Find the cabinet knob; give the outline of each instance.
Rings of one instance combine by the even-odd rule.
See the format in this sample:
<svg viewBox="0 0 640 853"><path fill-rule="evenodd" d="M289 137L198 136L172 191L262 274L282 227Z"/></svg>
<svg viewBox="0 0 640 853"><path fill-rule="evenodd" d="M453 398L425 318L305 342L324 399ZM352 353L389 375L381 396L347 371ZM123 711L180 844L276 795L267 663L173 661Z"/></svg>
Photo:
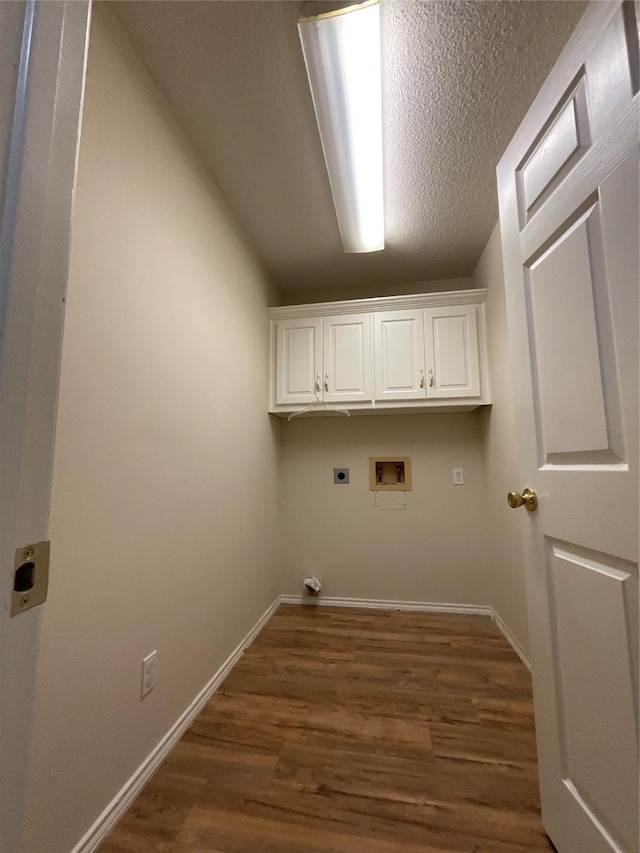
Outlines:
<svg viewBox="0 0 640 853"><path fill-rule="evenodd" d="M431 367L428 372L429 372L429 386L433 388L434 382L433 369L432 371Z"/></svg>
<svg viewBox="0 0 640 853"><path fill-rule="evenodd" d="M320 380L320 375L316 374L315 388L315 392L316 394L320 393L321 389Z"/></svg>
<svg viewBox="0 0 640 853"><path fill-rule="evenodd" d="M329 390L329 378L328 373L325 373L324 380L324 389L327 393Z"/></svg>
<svg viewBox="0 0 640 853"><path fill-rule="evenodd" d="M419 386L421 389L425 387L424 369L420 369L419 371L420 375L420 379Z"/></svg>

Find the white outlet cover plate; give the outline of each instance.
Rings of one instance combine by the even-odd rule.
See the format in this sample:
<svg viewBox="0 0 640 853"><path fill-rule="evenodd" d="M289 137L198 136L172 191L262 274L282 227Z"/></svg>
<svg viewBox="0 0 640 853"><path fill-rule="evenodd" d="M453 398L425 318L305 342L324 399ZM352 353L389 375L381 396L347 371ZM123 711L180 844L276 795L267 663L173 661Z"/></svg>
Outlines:
<svg viewBox="0 0 640 853"><path fill-rule="evenodd" d="M156 670L157 650L155 650L145 657L142 662L141 693L141 698L143 698L154 689L156 681Z"/></svg>
<svg viewBox="0 0 640 853"><path fill-rule="evenodd" d="M464 473L462 468L453 468L453 485L464 485Z"/></svg>

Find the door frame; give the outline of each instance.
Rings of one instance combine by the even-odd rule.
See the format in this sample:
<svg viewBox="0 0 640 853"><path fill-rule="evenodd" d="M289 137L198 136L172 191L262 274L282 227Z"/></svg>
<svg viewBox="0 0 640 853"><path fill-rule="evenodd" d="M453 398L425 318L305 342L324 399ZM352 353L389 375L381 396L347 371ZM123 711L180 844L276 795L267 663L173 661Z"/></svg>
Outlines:
<svg viewBox="0 0 640 853"><path fill-rule="evenodd" d="M12 126L6 161L6 184L0 210L0 483L0 701L0 849L22 853L29 792L30 747L36 699L42 606L11 618L9 614L14 570L14 551L19 546L48 539L49 515L59 378L69 260L72 213L89 35L91 0L26 0Z"/></svg>

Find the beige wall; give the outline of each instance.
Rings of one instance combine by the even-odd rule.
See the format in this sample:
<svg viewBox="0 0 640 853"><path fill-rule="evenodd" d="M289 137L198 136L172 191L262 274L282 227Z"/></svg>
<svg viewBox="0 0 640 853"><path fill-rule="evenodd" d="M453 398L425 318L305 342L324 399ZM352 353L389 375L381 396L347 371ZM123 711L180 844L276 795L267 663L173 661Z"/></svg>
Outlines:
<svg viewBox="0 0 640 853"><path fill-rule="evenodd" d="M499 225L496 226L475 271L473 279L476 287L488 288L487 314L489 362L492 385L493 407L482 410L481 417L482 447L486 468L486 494L488 546L488 565L487 586L490 591L490 601L527 654L529 646L524 567L521 532L522 514L511 511L506 502L507 491L527 485L519 482L515 442L516 437L514 405L511 391L510 358Z"/></svg>
<svg viewBox="0 0 640 853"><path fill-rule="evenodd" d="M267 303L276 299L204 169L110 12L98 3L94 10L74 227L58 418L51 523L52 556L50 594L44 615L28 853L68 853L278 594L278 422L266 414ZM158 687L142 702L139 695L141 659L157 648Z"/></svg>
<svg viewBox="0 0 640 853"><path fill-rule="evenodd" d="M300 420L283 424L283 503L284 593L300 594L303 574L313 572L323 575L326 596L481 604L492 604L526 653L529 647L520 516L507 508L506 493L518 483L514 415L509 368L508 338L499 226L495 227L472 279L458 281L458 287L488 288L487 332L493 405L471 413ZM369 455L410 455L414 468L414 491L409 493L407 511L381 511L372 509L367 468ZM351 467L351 486L333 486L333 467ZM452 486L451 468L465 468L465 486ZM441 281L424 287L425 292L443 289Z"/></svg>
<svg viewBox="0 0 640 853"><path fill-rule="evenodd" d="M509 371L508 337L499 229L496 225L472 279L458 280L458 287L488 288L487 332L493 405L470 413L299 420L283 424L283 591L287 594L300 594L302 577L311 571L323 575L326 596L493 605L525 652L529 651L520 517L506 505L506 493L517 483L515 423ZM375 511L368 487L368 457L395 454L412 457L415 482L405 511ZM351 467L351 485L333 486L333 467ZM451 468L465 468L465 486L452 486ZM426 292L444 288L441 281L423 288Z"/></svg>
<svg viewBox="0 0 640 853"><path fill-rule="evenodd" d="M320 290L309 289L298 291L288 291L282 294L282 305L307 304L318 302L339 301L349 299L371 298L420 293L430 293L470 289L477 286L471 277L417 282L404 283L392 286L381 286L362 288L344 287L324 288Z"/></svg>
<svg viewBox="0 0 640 853"><path fill-rule="evenodd" d="M323 575L326 596L397 600L486 604L491 600L486 581L485 480L479 412L469 413L338 417L298 420L283 424L283 537L284 593L301 594L303 576L310 572ZM377 510L372 507L373 493L369 491L368 456L386 456L395 454L412 458L413 490L407 494L407 510ZM350 485L333 485L333 467L350 467ZM464 468L465 485L453 486L452 467Z"/></svg>

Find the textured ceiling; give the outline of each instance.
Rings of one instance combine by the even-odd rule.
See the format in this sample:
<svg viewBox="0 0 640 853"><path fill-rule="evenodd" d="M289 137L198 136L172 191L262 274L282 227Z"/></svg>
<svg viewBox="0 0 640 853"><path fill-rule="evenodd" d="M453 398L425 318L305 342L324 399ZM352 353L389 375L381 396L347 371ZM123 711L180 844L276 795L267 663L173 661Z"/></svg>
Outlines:
<svg viewBox="0 0 640 853"><path fill-rule="evenodd" d="M368 255L346 255L342 249L296 28L300 3L275 0L121 1L110 3L120 17L157 84L165 92L216 183L268 271L283 291L368 288L371 294L390 292L399 284L470 275L498 217L495 166L584 9L584 2L461 0L382 0L385 113L386 250Z"/></svg>

